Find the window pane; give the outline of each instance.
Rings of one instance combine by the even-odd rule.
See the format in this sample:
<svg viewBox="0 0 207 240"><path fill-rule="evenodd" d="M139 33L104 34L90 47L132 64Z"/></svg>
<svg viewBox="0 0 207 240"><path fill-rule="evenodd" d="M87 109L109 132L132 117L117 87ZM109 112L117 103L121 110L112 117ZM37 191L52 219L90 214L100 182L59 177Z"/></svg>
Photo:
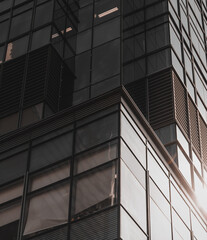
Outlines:
<svg viewBox="0 0 207 240"><path fill-rule="evenodd" d="M31 22L32 12L31 10L26 12L20 14L20 15L13 17L11 27L10 34L10 38L12 38L24 33L25 32L29 31Z"/></svg>
<svg viewBox="0 0 207 240"><path fill-rule="evenodd" d="M6 61L11 60L9 59L13 59L22 55L26 53L27 51L29 37L27 36L22 38L21 38L13 42L8 43L7 48L6 57Z"/></svg>
<svg viewBox="0 0 207 240"><path fill-rule="evenodd" d="M0 119L0 135L3 134L7 133L13 130L17 129L18 123L19 114L17 113L10 115L4 118Z"/></svg>
<svg viewBox="0 0 207 240"><path fill-rule="evenodd" d="M59 161L71 156L72 152L72 138L73 134L72 133L68 133L56 138L49 141L38 146L33 148L31 155L30 170L33 171L39 169L48 165Z"/></svg>
<svg viewBox="0 0 207 240"><path fill-rule="evenodd" d="M116 18L112 20L99 25L94 28L94 42L93 40L94 47L98 46L99 45L112 40L116 38L120 37L120 18Z"/></svg>
<svg viewBox="0 0 207 240"><path fill-rule="evenodd" d="M36 8L35 21L34 26L35 28L39 26L43 25L51 21L52 19L52 15L53 11L52 7L53 7L52 1L51 1L44 4L43 4L39 6Z"/></svg>
<svg viewBox="0 0 207 240"><path fill-rule="evenodd" d="M7 186L0 190L0 204L1 204L10 200L21 196L23 192L23 185L22 180L21 182L12 184L12 185Z"/></svg>
<svg viewBox="0 0 207 240"><path fill-rule="evenodd" d="M18 202L17 204L10 206L6 208L0 210L0 227L13 222L19 219L20 218L20 214L21 206Z"/></svg>
<svg viewBox="0 0 207 240"><path fill-rule="evenodd" d="M51 30L51 26L47 27L33 33L32 41L32 45L31 50L33 50L41 47L49 43Z"/></svg>
<svg viewBox="0 0 207 240"><path fill-rule="evenodd" d="M76 173L80 173L87 170L97 166L106 162L114 159L118 157L118 147L116 142L110 142L108 143L103 145L99 147L80 155L81 156L77 156L75 160L75 165Z"/></svg>
<svg viewBox="0 0 207 240"><path fill-rule="evenodd" d="M60 187L55 188L47 191L47 192L42 193L30 199L27 218L26 225L24 231L24 235L25 235L42 230L63 224L67 222L68 220L69 195L69 184L65 184Z"/></svg>
<svg viewBox="0 0 207 240"><path fill-rule="evenodd" d="M78 129L76 133L76 152L79 152L96 145L103 142L111 139L117 136L118 132L118 116L117 114L113 114L111 115L103 118L97 121L88 124Z"/></svg>
<svg viewBox="0 0 207 240"><path fill-rule="evenodd" d="M80 218L97 211L107 207L108 206L112 206L116 201L116 173L115 164L109 166L92 172L93 173L86 174L82 176L75 179L74 188L74 197L73 216L72 220Z"/></svg>
<svg viewBox="0 0 207 240"><path fill-rule="evenodd" d="M46 186L50 184L54 183L70 176L70 165L68 161L67 162L49 169L47 169L47 170L37 174L35 176L31 177L31 191L33 191Z"/></svg>
<svg viewBox="0 0 207 240"><path fill-rule="evenodd" d="M146 232L146 192L145 190L130 171L123 161L121 161L121 203L126 209L135 221L139 224L142 229Z"/></svg>
<svg viewBox="0 0 207 240"><path fill-rule="evenodd" d="M120 39L118 39L103 45L94 49L93 52L93 57L92 70L93 68L92 75L92 81L93 83L98 82L105 79L113 76L120 73Z"/></svg>
<svg viewBox="0 0 207 240"><path fill-rule="evenodd" d="M23 109L22 121L21 126L25 126L29 124L33 123L42 119L43 111L43 103L39 103L41 104L38 104L24 110Z"/></svg>

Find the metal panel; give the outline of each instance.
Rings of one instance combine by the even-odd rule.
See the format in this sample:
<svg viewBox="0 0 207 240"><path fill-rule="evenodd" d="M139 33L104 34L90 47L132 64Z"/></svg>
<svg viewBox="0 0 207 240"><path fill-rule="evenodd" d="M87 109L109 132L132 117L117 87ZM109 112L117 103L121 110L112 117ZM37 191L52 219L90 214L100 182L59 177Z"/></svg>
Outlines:
<svg viewBox="0 0 207 240"><path fill-rule="evenodd" d="M198 117L197 110L193 102L189 99L189 114L190 126L190 130L192 143L195 148L200 155L200 140L199 136L200 136L199 132L199 128Z"/></svg>
<svg viewBox="0 0 207 240"><path fill-rule="evenodd" d="M76 222L71 225L71 231L70 240L112 240L117 238L118 236L118 208L112 208L112 209L104 211L100 213L84 219Z"/></svg>
<svg viewBox="0 0 207 240"><path fill-rule="evenodd" d="M172 78L171 69L168 69L153 75L148 78L149 98L149 121L153 128L156 129L170 124L175 121L174 120L174 116L173 97L173 91Z"/></svg>
<svg viewBox="0 0 207 240"><path fill-rule="evenodd" d="M187 95L186 91L184 87L174 72L173 74L174 87L175 101L175 115L176 119L180 124L187 135L188 137L189 135L189 131L188 114Z"/></svg>
<svg viewBox="0 0 207 240"><path fill-rule="evenodd" d="M207 163L207 127L204 121L200 118L200 123L201 133L201 137L202 153L203 161L204 161L206 165Z"/></svg>

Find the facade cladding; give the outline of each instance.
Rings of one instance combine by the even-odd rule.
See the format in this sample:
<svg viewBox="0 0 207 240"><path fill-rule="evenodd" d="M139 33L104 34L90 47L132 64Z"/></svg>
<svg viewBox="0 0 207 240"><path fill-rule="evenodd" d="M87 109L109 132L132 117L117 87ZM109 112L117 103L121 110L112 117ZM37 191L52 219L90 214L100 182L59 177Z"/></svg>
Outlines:
<svg viewBox="0 0 207 240"><path fill-rule="evenodd" d="M207 5L206 0L37 0L0 0L0 240L119 240L207 240L207 233L207 69L206 65Z"/></svg>

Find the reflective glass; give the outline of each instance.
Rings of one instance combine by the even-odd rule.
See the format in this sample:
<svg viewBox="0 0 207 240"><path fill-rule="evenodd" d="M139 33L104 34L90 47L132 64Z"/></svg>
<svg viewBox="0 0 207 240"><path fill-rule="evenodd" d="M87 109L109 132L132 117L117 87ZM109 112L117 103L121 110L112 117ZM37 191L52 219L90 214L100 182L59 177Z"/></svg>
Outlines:
<svg viewBox="0 0 207 240"><path fill-rule="evenodd" d="M93 213L104 208L114 205L116 202L116 172L115 165L110 164L105 167L98 169L87 174L85 174L75 178L74 185L74 193L73 191L74 202L72 216L73 214L72 220L78 219Z"/></svg>
<svg viewBox="0 0 207 240"><path fill-rule="evenodd" d="M69 188L70 188L69 184L64 184L64 185L50 189L47 191L35 196L30 199L29 204L26 223L24 231L24 235L30 234L39 231L46 229L66 223L68 220L69 195Z"/></svg>

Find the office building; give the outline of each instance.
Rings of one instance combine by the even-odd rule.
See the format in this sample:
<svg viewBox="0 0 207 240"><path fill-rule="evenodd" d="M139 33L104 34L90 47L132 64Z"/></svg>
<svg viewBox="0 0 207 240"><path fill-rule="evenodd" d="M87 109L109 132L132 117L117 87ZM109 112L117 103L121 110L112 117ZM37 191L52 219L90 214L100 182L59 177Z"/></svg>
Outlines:
<svg viewBox="0 0 207 240"><path fill-rule="evenodd" d="M31 1L17 0L0 0L0 169L0 240L22 240L26 239L41 240L138 240L207 240L207 166L207 130L206 45L207 3L203 0L70 0L35 0Z"/></svg>

